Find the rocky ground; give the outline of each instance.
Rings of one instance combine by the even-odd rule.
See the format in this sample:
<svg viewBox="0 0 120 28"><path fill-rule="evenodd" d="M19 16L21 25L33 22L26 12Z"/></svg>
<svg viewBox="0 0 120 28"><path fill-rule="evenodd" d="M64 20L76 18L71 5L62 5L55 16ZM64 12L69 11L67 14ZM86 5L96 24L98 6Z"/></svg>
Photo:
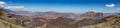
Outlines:
<svg viewBox="0 0 120 28"><path fill-rule="evenodd" d="M102 13L100 13L100 15L94 15L94 16L91 15L85 14L86 16L88 16L87 18L84 17L84 19L81 20L75 20L75 19L63 18L63 17L59 17L55 19L45 19L45 18L40 18L40 17L24 16L22 15L22 16L20 15L9 14L9 13L7 13L6 11L0 10L0 28L120 28L120 15L107 16L107 17L101 19L101 16L100 16ZM95 14L93 12L90 13L89 14ZM96 17L95 19L93 17ZM89 16L90 16L90 17ZM92 18L91 17L92 17ZM99 19L100 18L100 19Z"/></svg>

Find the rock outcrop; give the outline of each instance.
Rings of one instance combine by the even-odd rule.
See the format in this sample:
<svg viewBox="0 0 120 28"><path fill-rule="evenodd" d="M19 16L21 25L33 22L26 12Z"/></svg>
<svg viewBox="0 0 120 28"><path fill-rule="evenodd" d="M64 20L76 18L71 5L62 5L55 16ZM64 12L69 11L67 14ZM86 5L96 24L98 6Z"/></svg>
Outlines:
<svg viewBox="0 0 120 28"><path fill-rule="evenodd" d="M111 16L107 17L105 21L102 23L98 23L100 24L86 26L80 27L78 28L120 28L120 15L115 15L117 16Z"/></svg>

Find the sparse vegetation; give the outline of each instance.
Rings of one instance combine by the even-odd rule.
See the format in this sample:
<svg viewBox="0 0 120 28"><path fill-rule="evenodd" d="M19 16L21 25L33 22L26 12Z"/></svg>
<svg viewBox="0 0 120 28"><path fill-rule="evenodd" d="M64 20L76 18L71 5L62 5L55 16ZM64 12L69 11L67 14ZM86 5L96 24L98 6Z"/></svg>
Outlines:
<svg viewBox="0 0 120 28"><path fill-rule="evenodd" d="M116 16L108 16L108 17L104 18L102 16L98 16L99 17L95 16L96 18L94 19L94 16L93 15L90 15L90 16L93 16L92 18L91 17L84 18L82 20L74 20L75 19L63 18L63 17L59 17L55 19L45 19L46 18L34 17L34 16L21 16L21 15L14 15L14 14L13 15L9 15L9 13L3 11L0 11L0 28L120 28L120 15L116 15ZM104 19L101 19L101 17ZM10 16L12 16L10 17ZM97 18L97 19L96 19ZM100 18L100 19L99 18Z"/></svg>
<svg viewBox="0 0 120 28"><path fill-rule="evenodd" d="M107 17L105 21L102 23L98 23L100 24L86 26L80 27L78 28L120 28L120 15L116 15L118 16L113 16Z"/></svg>

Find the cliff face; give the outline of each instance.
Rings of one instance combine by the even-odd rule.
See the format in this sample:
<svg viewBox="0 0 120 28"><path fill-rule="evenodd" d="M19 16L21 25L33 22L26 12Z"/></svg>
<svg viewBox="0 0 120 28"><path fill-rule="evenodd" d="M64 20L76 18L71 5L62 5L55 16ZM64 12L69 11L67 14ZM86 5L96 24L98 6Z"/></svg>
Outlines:
<svg viewBox="0 0 120 28"><path fill-rule="evenodd" d="M117 16L111 16L107 17L105 21L103 23L95 24L97 25L92 25L81 27L78 28L120 28L120 15L115 15Z"/></svg>

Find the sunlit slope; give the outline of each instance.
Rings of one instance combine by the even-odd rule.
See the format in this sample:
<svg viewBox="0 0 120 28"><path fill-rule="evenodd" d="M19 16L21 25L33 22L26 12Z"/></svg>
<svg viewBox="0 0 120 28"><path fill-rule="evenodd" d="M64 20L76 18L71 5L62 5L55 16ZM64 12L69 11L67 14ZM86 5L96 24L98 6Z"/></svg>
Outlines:
<svg viewBox="0 0 120 28"><path fill-rule="evenodd" d="M86 26L82 27L77 27L80 28L120 28L120 15L115 15L117 16L111 16L107 17L105 21L102 23L98 23L100 24Z"/></svg>
<svg viewBox="0 0 120 28"><path fill-rule="evenodd" d="M21 25L23 23L20 23L20 21L14 18L11 18L9 14L7 12L0 10L0 28L28 28Z"/></svg>

